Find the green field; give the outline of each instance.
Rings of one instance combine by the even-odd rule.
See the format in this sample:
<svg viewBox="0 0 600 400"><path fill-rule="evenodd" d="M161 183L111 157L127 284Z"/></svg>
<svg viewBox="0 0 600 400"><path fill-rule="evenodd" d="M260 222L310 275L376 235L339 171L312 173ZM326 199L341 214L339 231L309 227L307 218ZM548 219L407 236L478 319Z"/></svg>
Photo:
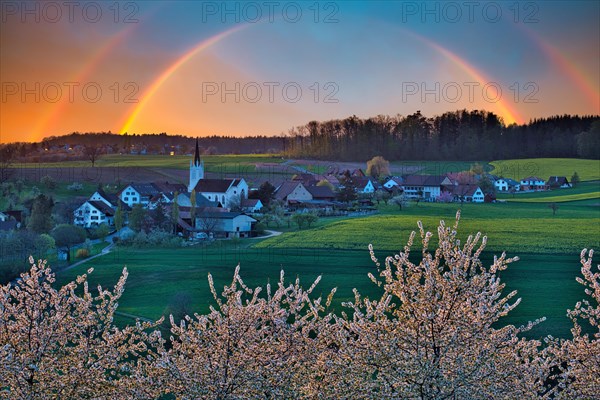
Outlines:
<svg viewBox="0 0 600 400"><path fill-rule="evenodd" d="M326 295L331 288L338 287L333 306L335 311L342 310L341 302L353 300L352 288L356 288L364 295L371 297L379 295L378 289L367 278L367 272L377 272L366 250L272 249L257 249L219 244L209 248L188 248L176 250L176 255L160 249L138 250L120 249L108 255L92 260L84 265L61 274L58 282L63 283L86 271L92 265L95 269L89 281L112 288L124 265L128 266L129 274L126 290L119 307L120 312L156 319L163 315L171 298L181 291L189 294L193 300L192 308L197 312L206 313L210 304L214 304L208 288L207 273L212 273L217 288L221 288L231 280L235 266L240 262L242 278L250 286L263 286L268 282L277 283L280 269L284 269L289 280L294 280L298 275L306 287L321 273L323 278L316 293ZM520 325L544 315L549 319L532 332L533 337L546 335L565 336L569 333L570 322L565 316L567 308L571 308L583 295L583 290L574 278L579 272L580 266L576 255L563 255L544 258L538 255L522 254L520 261L510 266L508 270L501 273L501 277L507 284L506 292L517 289L523 303L503 322ZM130 319L121 317L119 324L132 323ZM380 259L392 253L376 251ZM492 255L488 252L483 259L489 263Z"/></svg>
<svg viewBox="0 0 600 400"><path fill-rule="evenodd" d="M596 204L600 199L600 181L589 181L578 184L575 188L558 189L546 191L510 194L506 193L497 193L497 199L504 200L511 202L548 203L552 203L577 202L576 205L582 205L581 201L591 201L596 200Z"/></svg>
<svg viewBox="0 0 600 400"><path fill-rule="evenodd" d="M140 249L118 248L114 252L59 275L60 283L73 278L91 266L96 268L91 280L93 284L113 285L125 264L130 272L127 288L119 307L120 312L156 319L164 313L170 300L177 292L186 292L192 297L194 310L205 313L212 302L206 278L209 272L213 274L218 288L230 280L235 266L240 262L242 276L247 284L255 286L277 281L280 269L284 269L290 280L299 276L306 286L319 274L324 275L320 287L323 293L338 286L334 304L336 311L341 309L340 302L352 299L352 287L369 296L376 296L379 290L366 278L367 272L376 272L367 250L368 243L373 243L378 257L382 259L402 248L419 218L428 230L435 229L440 218L452 223L456 209L455 205L425 204L410 207L401 213L390 207L384 208L381 215L348 219L322 219L315 228L291 232L260 241L248 239L237 242L219 241L209 246L177 249ZM465 205L459 231L465 235L480 230L489 236L488 247L482 258L487 263L504 249L510 257L517 255L522 259L500 275L507 284L507 291L517 289L524 301L503 323L520 324L546 315L548 320L530 334L537 337L547 335L568 336L570 324L564 313L583 297L582 287L574 281L580 270L579 255L582 247L599 248L600 216L598 207L565 205L554 218L545 206L533 204L506 204ZM119 323L131 323L126 317L120 317Z"/></svg>
<svg viewBox="0 0 600 400"><path fill-rule="evenodd" d="M174 156L162 155L123 155L113 154L103 156L94 164L99 167L111 167L162 168L185 169L189 169L190 155L178 155ZM269 155L265 154L246 154L242 155L204 155L201 157L208 172L231 173L255 172L255 163L279 163L283 161L280 156ZM92 164L88 161L61 161L63 162L45 163L26 163L14 165L17 167L28 168L49 168L72 167L88 167Z"/></svg>
<svg viewBox="0 0 600 400"><path fill-rule="evenodd" d="M546 204L497 204L467 204L463 206L461 222L459 231L465 234L480 231L489 237L488 250L497 252L506 251L512 254L525 253L564 253L577 254L584 247L600 248L600 208L563 205L554 217ZM341 249L364 249L366 244L371 243L377 248L393 251L406 241L410 232L416 229L416 221L421 219L426 229L435 230L441 218L449 223L453 221L457 206L453 205L432 203L409 207L400 213L390 206L382 210L382 215L341 220L308 230L286 233L280 236L267 239L257 244L258 248L318 248Z"/></svg>
<svg viewBox="0 0 600 400"><path fill-rule="evenodd" d="M487 162L477 161L403 161L399 162L395 161L390 163L390 166L404 174L443 175L449 173L468 171L475 163L482 165L486 171L490 171L492 168Z"/></svg>
<svg viewBox="0 0 600 400"><path fill-rule="evenodd" d="M531 176L536 176L545 180L552 176L565 176L570 180L572 174L576 171L582 181L600 180L600 160L594 160L557 158L539 158L537 159L520 159L493 161L489 163L494 167L491 171L492 174L518 180Z"/></svg>

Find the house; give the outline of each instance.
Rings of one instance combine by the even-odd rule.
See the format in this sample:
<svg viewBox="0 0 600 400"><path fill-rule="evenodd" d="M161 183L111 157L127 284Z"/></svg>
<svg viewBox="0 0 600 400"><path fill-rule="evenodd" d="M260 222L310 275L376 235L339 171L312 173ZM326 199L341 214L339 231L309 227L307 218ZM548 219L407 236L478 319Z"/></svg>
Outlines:
<svg viewBox="0 0 600 400"><path fill-rule="evenodd" d="M208 207L215 208L219 206L219 202L209 200L207 197L200 193L196 193L196 210L200 210ZM180 208L185 207L191 207L190 193L179 193L177 199L177 203Z"/></svg>
<svg viewBox="0 0 600 400"><path fill-rule="evenodd" d="M383 185L384 188L389 191L393 191L395 190L397 191L402 189L403 181L402 177L397 177L393 176L395 177L390 177Z"/></svg>
<svg viewBox="0 0 600 400"><path fill-rule="evenodd" d="M520 181L520 191L541 191L549 189L544 180L534 176L531 176Z"/></svg>
<svg viewBox="0 0 600 400"><path fill-rule="evenodd" d="M95 201L99 201L103 202L110 207L115 208L116 208L118 204L119 198L117 195L113 194L109 194L105 193L103 189L99 188L96 192L93 193L89 200Z"/></svg>
<svg viewBox="0 0 600 400"><path fill-rule="evenodd" d="M453 183L447 176L425 175L409 175L404 178L404 195L410 198L423 198L427 200L432 200L440 196L442 189L455 185Z"/></svg>
<svg viewBox="0 0 600 400"><path fill-rule="evenodd" d="M207 231L216 235L228 238L233 237L249 237L252 230L252 224L256 222L257 220L241 212L200 212L196 217L195 225L197 230L203 231Z"/></svg>
<svg viewBox="0 0 600 400"><path fill-rule="evenodd" d="M167 181L163 182L153 182L152 184L160 193L167 194L182 193L187 192L187 186L183 184L177 183L171 183ZM171 198L172 200L172 195Z"/></svg>
<svg viewBox="0 0 600 400"><path fill-rule="evenodd" d="M241 207L243 211L244 212L251 213L255 213L260 212L260 211L263 207L263 205L260 199L248 199L244 198L241 203Z"/></svg>
<svg viewBox="0 0 600 400"><path fill-rule="evenodd" d="M304 201L308 201L313 199L312 195L302 183L297 181L285 181L276 189L275 194L275 199L284 202L287 206L290 201L300 202Z"/></svg>
<svg viewBox="0 0 600 400"><path fill-rule="evenodd" d="M512 190L517 191L521 190L520 189L520 183L512 179L508 178L502 178L500 177L493 181L495 187L497 191L504 192L508 192Z"/></svg>
<svg viewBox="0 0 600 400"><path fill-rule="evenodd" d="M223 207L230 207L241 198L246 198L249 192L249 189L247 184L243 178L235 178L231 179L202 179L198 181L193 189L198 193L200 193L209 200L218 202Z"/></svg>
<svg viewBox="0 0 600 400"><path fill-rule="evenodd" d="M132 208L134 204L140 203L147 208L152 198L154 198L160 193L155 186L150 183L131 183L119 192L118 191L118 196L121 201L128 206Z"/></svg>
<svg viewBox="0 0 600 400"><path fill-rule="evenodd" d="M325 180L326 180L334 186L334 188L338 188L340 185L340 181L335 175L331 174L328 174L324 176Z"/></svg>
<svg viewBox="0 0 600 400"><path fill-rule="evenodd" d="M555 189L556 188L569 188L573 186L568 182L568 181L566 177L562 176L550 176L547 182L547 185L551 188Z"/></svg>
<svg viewBox="0 0 600 400"><path fill-rule="evenodd" d="M305 188L311 195L313 200L333 201L335 198L335 194L329 186L309 186Z"/></svg>
<svg viewBox="0 0 600 400"><path fill-rule="evenodd" d="M88 228L102 224L114 225L114 218L115 210L102 201L88 200L74 211L74 225L76 225Z"/></svg>
<svg viewBox="0 0 600 400"><path fill-rule="evenodd" d="M365 177L366 175L362 169L358 168L351 171L348 169L346 169L340 172L338 172L338 176L340 180L343 180L348 177L352 177L354 178L361 177Z"/></svg>
<svg viewBox="0 0 600 400"><path fill-rule="evenodd" d="M479 186L475 185L457 185L452 188L452 193L454 197L455 201L468 202L479 203L483 203L485 199L485 195Z"/></svg>
<svg viewBox="0 0 600 400"><path fill-rule="evenodd" d="M478 183L482 176L464 172L453 172L451 173L447 173L446 175L454 185L466 185L468 184L473 185ZM491 179L492 183L495 179Z"/></svg>
<svg viewBox="0 0 600 400"><path fill-rule="evenodd" d="M362 193L374 193L376 189L377 183L372 180L372 178L364 177L360 177L358 176L353 178L353 181L355 185L357 192Z"/></svg>
<svg viewBox="0 0 600 400"><path fill-rule="evenodd" d="M313 186L317 184L319 180L317 176L313 174L307 173L301 173L293 176L292 180L302 182L305 187L308 186Z"/></svg>

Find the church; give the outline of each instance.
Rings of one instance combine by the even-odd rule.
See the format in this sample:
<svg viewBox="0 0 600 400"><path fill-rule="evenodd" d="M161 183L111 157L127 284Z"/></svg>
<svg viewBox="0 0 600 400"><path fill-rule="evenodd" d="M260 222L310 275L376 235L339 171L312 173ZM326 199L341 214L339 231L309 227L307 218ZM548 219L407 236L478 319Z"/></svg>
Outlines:
<svg viewBox="0 0 600 400"><path fill-rule="evenodd" d="M193 158L190 162L190 168L188 190L191 194L193 190L200 194L210 201L215 202L224 208L232 208L239 207L243 201L248 198L248 186L244 178L217 179L209 179L205 178L204 163L200 158L198 140L196 139L195 153Z"/></svg>

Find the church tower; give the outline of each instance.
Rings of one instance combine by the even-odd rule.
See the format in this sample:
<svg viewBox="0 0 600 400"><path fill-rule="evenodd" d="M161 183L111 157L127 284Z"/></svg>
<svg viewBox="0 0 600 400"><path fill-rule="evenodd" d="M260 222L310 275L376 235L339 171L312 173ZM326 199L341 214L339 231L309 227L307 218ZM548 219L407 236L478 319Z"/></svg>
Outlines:
<svg viewBox="0 0 600 400"><path fill-rule="evenodd" d="M198 137L196 140L194 159L190 161L190 174L189 179L188 192L191 192L195 187L199 180L204 179L204 163L200 159L200 154L199 150Z"/></svg>

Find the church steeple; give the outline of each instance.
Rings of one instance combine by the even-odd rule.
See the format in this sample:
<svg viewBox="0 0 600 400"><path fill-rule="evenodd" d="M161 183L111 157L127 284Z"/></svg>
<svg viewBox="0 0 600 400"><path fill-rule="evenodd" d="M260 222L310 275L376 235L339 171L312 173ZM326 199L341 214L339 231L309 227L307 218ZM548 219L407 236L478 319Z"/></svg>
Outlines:
<svg viewBox="0 0 600 400"><path fill-rule="evenodd" d="M199 145L198 138L196 138L195 148L195 152L193 164L196 166L199 166L201 161L200 162L200 158Z"/></svg>
<svg viewBox="0 0 600 400"><path fill-rule="evenodd" d="M200 158L200 154L199 147L198 138L196 138L195 152L193 160L190 160L190 171L188 188L188 192L192 192L197 184L199 180L203 179L204 175L204 167L203 162Z"/></svg>

